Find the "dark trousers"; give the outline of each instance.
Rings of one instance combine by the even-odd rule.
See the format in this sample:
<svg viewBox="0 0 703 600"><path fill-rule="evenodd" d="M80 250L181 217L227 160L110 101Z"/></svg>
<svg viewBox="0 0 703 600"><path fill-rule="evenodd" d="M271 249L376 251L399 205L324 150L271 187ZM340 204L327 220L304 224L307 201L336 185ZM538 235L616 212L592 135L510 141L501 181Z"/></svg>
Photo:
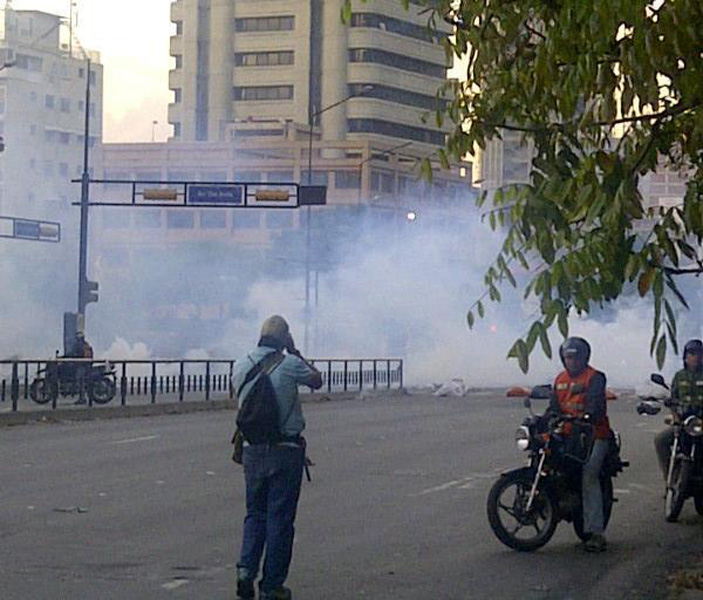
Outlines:
<svg viewBox="0 0 703 600"><path fill-rule="evenodd" d="M257 577L262 556L266 551L260 588L262 592L269 592L282 585L287 577L291 560L294 535L294 523L301 486L305 452L302 447L295 447L262 444L244 447L243 462L245 475L247 512L244 522L241 556L238 565L238 578L253 581Z"/></svg>

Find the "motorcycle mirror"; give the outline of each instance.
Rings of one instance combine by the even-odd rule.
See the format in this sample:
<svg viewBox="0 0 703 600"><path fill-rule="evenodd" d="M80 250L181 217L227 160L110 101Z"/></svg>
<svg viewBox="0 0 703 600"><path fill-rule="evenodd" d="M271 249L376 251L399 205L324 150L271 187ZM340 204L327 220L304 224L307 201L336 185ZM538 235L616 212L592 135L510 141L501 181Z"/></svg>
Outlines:
<svg viewBox="0 0 703 600"><path fill-rule="evenodd" d="M523 403L525 408L530 409L531 409L532 406L530 397L525 397Z"/></svg>
<svg viewBox="0 0 703 600"><path fill-rule="evenodd" d="M668 386L665 381L662 375L658 373L655 373L651 374L650 378L652 382L657 384L668 389Z"/></svg>
<svg viewBox="0 0 703 600"><path fill-rule="evenodd" d="M644 414L653 416L658 414L661 410L661 406L655 401L641 401L637 406L637 413L641 415Z"/></svg>

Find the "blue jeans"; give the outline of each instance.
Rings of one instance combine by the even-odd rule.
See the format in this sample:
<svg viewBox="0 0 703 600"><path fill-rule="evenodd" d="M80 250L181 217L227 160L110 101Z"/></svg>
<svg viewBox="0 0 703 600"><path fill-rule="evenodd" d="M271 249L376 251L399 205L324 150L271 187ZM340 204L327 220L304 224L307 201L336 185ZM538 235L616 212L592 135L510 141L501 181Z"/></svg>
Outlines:
<svg viewBox="0 0 703 600"><path fill-rule="evenodd" d="M603 534L605 529L602 491L600 481L600 473L603 463L609 451L609 439L597 439L594 443L590 456L583 469L582 482L582 492L584 527L585 533Z"/></svg>
<svg viewBox="0 0 703 600"><path fill-rule="evenodd" d="M287 577L291 560L294 535L294 523L301 487L305 453L304 448L259 444L245 447L243 451L243 462L246 486L246 504L247 512L244 522L241 556L238 565L238 579L253 581L257 577L262 555L266 549L260 591L267 593L282 585Z"/></svg>

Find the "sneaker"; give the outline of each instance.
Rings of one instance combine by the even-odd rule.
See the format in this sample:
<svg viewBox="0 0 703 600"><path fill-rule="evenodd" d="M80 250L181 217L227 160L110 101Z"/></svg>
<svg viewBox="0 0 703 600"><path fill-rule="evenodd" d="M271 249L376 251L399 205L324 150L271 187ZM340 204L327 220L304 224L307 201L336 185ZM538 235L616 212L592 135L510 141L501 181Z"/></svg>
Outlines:
<svg viewBox="0 0 703 600"><path fill-rule="evenodd" d="M244 600L253 600L255 597L255 590L253 581L249 580L239 579L237 582L237 598Z"/></svg>
<svg viewBox="0 0 703 600"><path fill-rule="evenodd" d="M291 590L282 586L280 586L268 592L260 591L259 600L292 600L292 595Z"/></svg>
<svg viewBox="0 0 703 600"><path fill-rule="evenodd" d="M592 534L590 538L585 542L584 547L587 552L598 553L604 552L607 548L607 541L605 537L601 534Z"/></svg>

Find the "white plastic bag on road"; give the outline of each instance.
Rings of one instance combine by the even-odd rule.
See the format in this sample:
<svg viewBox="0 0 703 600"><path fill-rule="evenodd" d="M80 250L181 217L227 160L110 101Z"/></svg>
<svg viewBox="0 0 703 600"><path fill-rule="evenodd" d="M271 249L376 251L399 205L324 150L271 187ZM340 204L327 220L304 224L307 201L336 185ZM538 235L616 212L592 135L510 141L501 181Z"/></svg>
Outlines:
<svg viewBox="0 0 703 600"><path fill-rule="evenodd" d="M450 381L442 385L434 392L434 396L441 397L452 396L456 396L460 397L465 395L467 391L466 387L462 378L452 378Z"/></svg>

